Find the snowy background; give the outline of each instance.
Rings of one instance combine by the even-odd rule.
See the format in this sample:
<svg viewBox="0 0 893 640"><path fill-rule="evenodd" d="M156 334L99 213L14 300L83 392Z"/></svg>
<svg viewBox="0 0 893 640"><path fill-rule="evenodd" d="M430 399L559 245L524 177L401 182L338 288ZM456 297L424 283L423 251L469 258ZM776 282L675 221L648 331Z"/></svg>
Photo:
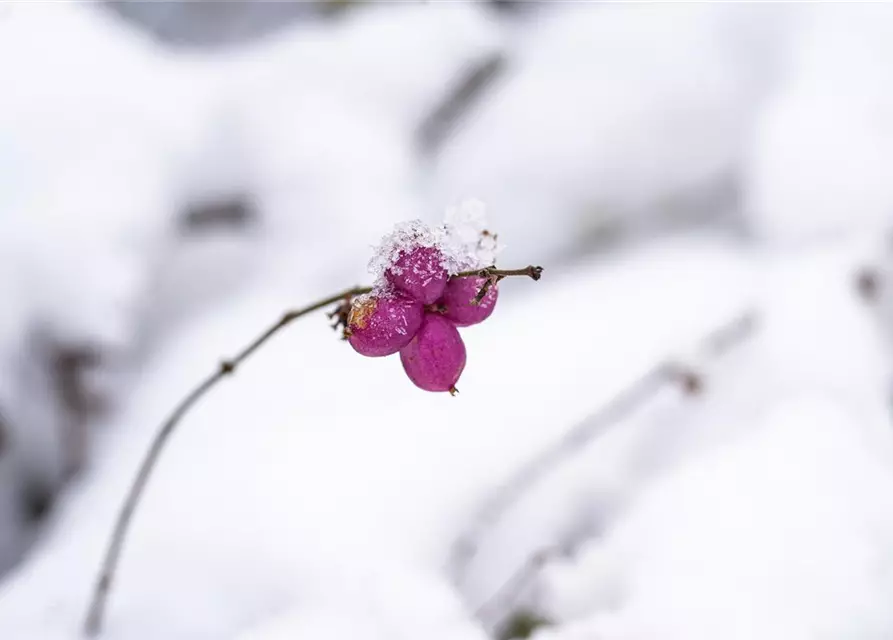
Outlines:
<svg viewBox="0 0 893 640"><path fill-rule="evenodd" d="M505 244L500 267L545 266L543 281L506 280L493 318L464 332L469 358L457 398L413 388L395 359L363 359L338 340L321 313L295 324L220 386L180 425L137 514L111 598L103 637L113 640L475 640L529 636L542 640L876 640L893 638L893 426L889 412L893 307L893 42L889 37L893 6L870 5L511 3L15 3L0 5L0 601L0 639L71 640L77 637L116 510L159 422L189 388L286 310L366 280L370 248L401 219L440 220L446 208L470 197L486 202L491 226Z"/></svg>

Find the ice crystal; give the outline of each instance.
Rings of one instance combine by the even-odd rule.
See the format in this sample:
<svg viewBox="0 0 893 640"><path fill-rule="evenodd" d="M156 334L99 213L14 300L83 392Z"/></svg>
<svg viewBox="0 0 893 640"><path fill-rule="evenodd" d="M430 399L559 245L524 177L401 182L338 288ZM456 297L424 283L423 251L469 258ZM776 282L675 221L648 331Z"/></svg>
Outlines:
<svg viewBox="0 0 893 640"><path fill-rule="evenodd" d="M398 276L403 271L396 264L401 255L417 247L436 247L442 256L442 265L451 276L462 271L478 269L493 265L500 248L496 236L487 228L485 206L479 200L469 200L447 210L444 223L433 227L420 219L399 223L390 234L385 236L375 250L368 269L375 279L375 288L380 291L389 288L385 274L389 270Z"/></svg>

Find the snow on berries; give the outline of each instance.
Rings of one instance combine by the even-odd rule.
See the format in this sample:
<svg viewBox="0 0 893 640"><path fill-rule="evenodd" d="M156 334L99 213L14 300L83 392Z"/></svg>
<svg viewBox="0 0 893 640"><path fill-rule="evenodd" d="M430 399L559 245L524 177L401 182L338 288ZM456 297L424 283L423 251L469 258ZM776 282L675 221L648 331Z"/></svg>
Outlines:
<svg viewBox="0 0 893 640"><path fill-rule="evenodd" d="M444 265L444 256L438 247L418 246L411 249L401 251L396 261L385 273L387 279L393 286L425 304L434 303L442 294L447 284L448 274Z"/></svg>
<svg viewBox="0 0 893 640"><path fill-rule="evenodd" d="M456 384L465 366L466 360L466 348L455 325L438 313L427 313L420 329L407 346L400 350L400 357L404 370L415 385L426 391L456 393Z"/></svg>
<svg viewBox="0 0 893 640"><path fill-rule="evenodd" d="M416 264L420 270L437 270L437 258L449 277L461 272L481 269L493 265L500 248L495 235L487 231L484 207L479 201L471 200L448 210L443 225L431 226L420 220L409 221L398 224L391 233L384 237L376 248L368 266L375 279L374 289L388 288L394 275L402 275L404 267L400 257L414 254L420 247L434 250L419 253ZM424 258L432 257L431 267Z"/></svg>
<svg viewBox="0 0 893 640"><path fill-rule="evenodd" d="M375 357L399 353L405 372L415 385L427 391L456 393L456 384L466 364L466 348L456 327L467 327L484 321L493 313L498 297L498 280L507 275L528 275L538 280L541 269L535 268L510 272L496 270L493 266L499 247L496 236L487 230L481 202L470 201L448 211L444 224L433 227L419 220L401 223L381 241L369 263L369 270L376 278L371 292L354 300L344 321L347 326L345 334L353 348L360 354Z"/></svg>

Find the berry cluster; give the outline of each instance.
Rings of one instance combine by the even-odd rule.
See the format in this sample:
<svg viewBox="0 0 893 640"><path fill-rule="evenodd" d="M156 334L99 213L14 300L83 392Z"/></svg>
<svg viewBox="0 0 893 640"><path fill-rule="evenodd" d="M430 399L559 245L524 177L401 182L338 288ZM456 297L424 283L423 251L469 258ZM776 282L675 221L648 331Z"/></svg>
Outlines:
<svg viewBox="0 0 893 640"><path fill-rule="evenodd" d="M466 348L457 329L480 323L492 314L498 295L498 283L480 275L450 275L441 249L436 246L415 246L401 249L384 273L384 284L371 293L355 298L348 314L346 334L351 345L359 354L372 357L387 356L398 352L405 371L414 384L427 391L456 393L456 384L466 364Z"/></svg>

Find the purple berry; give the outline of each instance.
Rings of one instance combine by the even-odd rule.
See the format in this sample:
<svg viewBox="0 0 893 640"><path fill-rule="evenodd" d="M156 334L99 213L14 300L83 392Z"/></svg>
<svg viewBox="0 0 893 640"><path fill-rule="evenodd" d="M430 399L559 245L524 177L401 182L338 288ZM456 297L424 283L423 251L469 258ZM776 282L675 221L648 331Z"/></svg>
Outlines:
<svg viewBox="0 0 893 640"><path fill-rule="evenodd" d="M424 304L432 304L442 295L449 275L443 265L443 255L438 248L418 246L408 251L403 251L386 274L387 279L397 288Z"/></svg>
<svg viewBox="0 0 893 640"><path fill-rule="evenodd" d="M424 313L423 304L397 292L389 292L381 295L365 295L354 300L349 314L347 331L350 344L360 354L372 357L386 356L397 352L411 341L422 324Z"/></svg>
<svg viewBox="0 0 893 640"><path fill-rule="evenodd" d="M443 316L462 328L482 322L492 314L498 297L498 284L492 284L478 305L474 303L477 296L486 281L485 278L475 276L452 278L448 283L438 304L444 307Z"/></svg>
<svg viewBox="0 0 893 640"><path fill-rule="evenodd" d="M466 361L466 348L454 324L439 314L427 313L420 329L408 344L399 353L405 371L414 384L424 390L435 392L456 392L455 386L464 368Z"/></svg>

